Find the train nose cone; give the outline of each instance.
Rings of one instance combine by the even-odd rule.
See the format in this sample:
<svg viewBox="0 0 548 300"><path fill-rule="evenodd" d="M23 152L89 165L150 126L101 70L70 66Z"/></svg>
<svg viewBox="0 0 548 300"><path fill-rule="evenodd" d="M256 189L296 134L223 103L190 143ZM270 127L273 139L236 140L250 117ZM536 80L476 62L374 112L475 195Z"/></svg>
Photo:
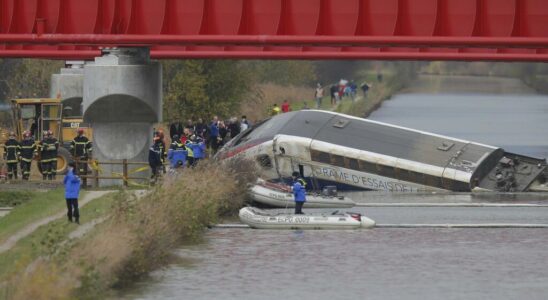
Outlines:
<svg viewBox="0 0 548 300"><path fill-rule="evenodd" d="M361 216L361 227L364 228L373 228L375 226L376 222L373 220L367 217L363 216Z"/></svg>

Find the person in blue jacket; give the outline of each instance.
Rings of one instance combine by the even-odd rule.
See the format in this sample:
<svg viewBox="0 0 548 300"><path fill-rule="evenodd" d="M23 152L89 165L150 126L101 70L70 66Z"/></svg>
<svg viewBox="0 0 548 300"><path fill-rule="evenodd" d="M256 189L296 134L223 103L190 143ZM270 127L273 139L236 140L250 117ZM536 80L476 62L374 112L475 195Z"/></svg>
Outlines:
<svg viewBox="0 0 548 300"><path fill-rule="evenodd" d="M64 178L63 183L65 187L65 196L67 208L67 214L69 222L73 222L73 217L75 218L75 222L79 225L79 217L80 217L78 205L78 199L80 188L80 178L74 173L75 167L75 162L69 162L68 167L68 171Z"/></svg>
<svg viewBox="0 0 548 300"><path fill-rule="evenodd" d="M295 214L303 214L302 209L303 206L306 201L306 184L305 180L300 177L300 173L298 172L294 172L292 173L293 183L292 190L293 192L295 204Z"/></svg>
<svg viewBox="0 0 548 300"><path fill-rule="evenodd" d="M186 145L192 149L194 159L192 163L192 166L196 166L199 160L204 159L205 157L206 146L202 139L195 135L190 136L190 141Z"/></svg>
<svg viewBox="0 0 548 300"><path fill-rule="evenodd" d="M178 135L174 135L173 140L168 151L168 159L170 163L171 168L175 169L178 168L182 168L186 166L186 162L188 153L186 146L179 139Z"/></svg>

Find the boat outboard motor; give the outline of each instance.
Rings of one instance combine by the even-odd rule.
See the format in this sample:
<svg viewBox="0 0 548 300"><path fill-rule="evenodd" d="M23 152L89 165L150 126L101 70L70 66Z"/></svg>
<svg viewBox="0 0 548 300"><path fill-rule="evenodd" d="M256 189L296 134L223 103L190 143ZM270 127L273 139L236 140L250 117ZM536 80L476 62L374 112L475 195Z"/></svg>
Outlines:
<svg viewBox="0 0 548 300"><path fill-rule="evenodd" d="M322 194L323 196L336 197L337 195L337 190L336 186L324 186L322 190Z"/></svg>

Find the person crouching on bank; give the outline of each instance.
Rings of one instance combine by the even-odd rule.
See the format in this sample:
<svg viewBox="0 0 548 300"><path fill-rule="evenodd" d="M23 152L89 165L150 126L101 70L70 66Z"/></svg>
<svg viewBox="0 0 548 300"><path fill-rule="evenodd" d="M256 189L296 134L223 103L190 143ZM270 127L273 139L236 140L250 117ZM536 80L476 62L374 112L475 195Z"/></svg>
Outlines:
<svg viewBox="0 0 548 300"><path fill-rule="evenodd" d="M300 173L298 172L294 172L292 173L293 183L292 190L293 192L295 204L295 214L303 214L302 209L303 206L306 201L306 184L305 180L300 177Z"/></svg>
<svg viewBox="0 0 548 300"><path fill-rule="evenodd" d="M68 171L64 178L63 183L65 187L65 196L67 208L67 214L69 222L73 222L73 217L75 218L75 222L79 225L79 216L78 199L80 187L80 181L79 177L75 175L75 163L71 161L68 165Z"/></svg>

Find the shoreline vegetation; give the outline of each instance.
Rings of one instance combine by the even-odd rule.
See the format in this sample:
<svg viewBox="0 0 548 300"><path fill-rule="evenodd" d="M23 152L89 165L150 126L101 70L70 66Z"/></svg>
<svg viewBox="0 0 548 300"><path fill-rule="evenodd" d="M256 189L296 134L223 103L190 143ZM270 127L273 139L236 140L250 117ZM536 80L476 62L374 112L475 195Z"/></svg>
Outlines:
<svg viewBox="0 0 548 300"><path fill-rule="evenodd" d="M41 227L29 236L19 241L15 247L0 255L0 299L98 299L114 296L116 289L131 285L135 280L164 265L172 260L171 251L185 243L195 241L209 225L217 223L224 218L233 216L243 204L247 187L256 177L251 162L242 161L222 166L206 163L175 178L166 177L164 181L139 198L135 194L122 191L108 194L92 201L82 209L82 226L67 222L65 218L58 219ZM26 203L16 207L14 212L41 200L35 196ZM69 238L75 231L87 227L87 232L78 238ZM64 203L61 196L57 201Z"/></svg>

